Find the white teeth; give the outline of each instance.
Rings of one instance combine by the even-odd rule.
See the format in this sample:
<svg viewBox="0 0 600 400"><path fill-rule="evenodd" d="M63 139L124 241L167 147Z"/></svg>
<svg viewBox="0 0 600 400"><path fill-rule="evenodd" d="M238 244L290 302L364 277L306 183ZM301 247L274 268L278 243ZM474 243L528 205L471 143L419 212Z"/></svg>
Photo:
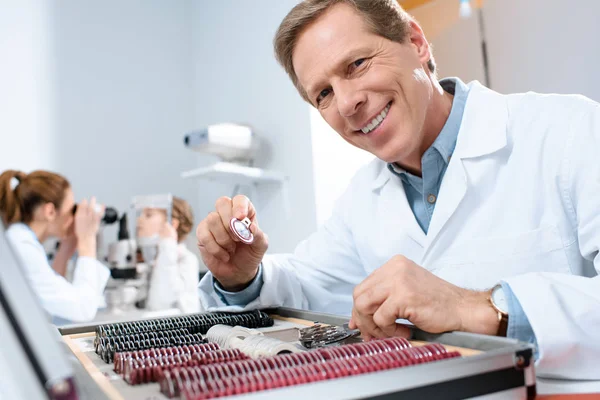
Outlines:
<svg viewBox="0 0 600 400"><path fill-rule="evenodd" d="M361 129L361 131L365 134L366 134L378 127L379 125L386 117L390 107L390 105L387 105L381 112L381 113L374 118L371 122Z"/></svg>

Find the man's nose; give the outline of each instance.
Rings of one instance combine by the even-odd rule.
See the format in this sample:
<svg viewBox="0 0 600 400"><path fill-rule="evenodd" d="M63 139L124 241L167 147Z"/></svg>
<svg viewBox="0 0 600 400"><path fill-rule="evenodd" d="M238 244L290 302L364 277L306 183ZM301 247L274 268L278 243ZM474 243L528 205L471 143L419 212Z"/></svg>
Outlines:
<svg viewBox="0 0 600 400"><path fill-rule="evenodd" d="M334 94L336 92L337 104L340 115L344 117L349 117L355 114L366 101L366 94L362 91L356 90L351 83L340 83L337 88L334 88Z"/></svg>

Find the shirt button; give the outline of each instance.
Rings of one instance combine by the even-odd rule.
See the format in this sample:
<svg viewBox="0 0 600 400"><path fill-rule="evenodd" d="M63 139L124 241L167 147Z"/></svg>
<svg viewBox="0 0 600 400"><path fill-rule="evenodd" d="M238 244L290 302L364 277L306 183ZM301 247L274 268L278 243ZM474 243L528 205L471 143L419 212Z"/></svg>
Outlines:
<svg viewBox="0 0 600 400"><path fill-rule="evenodd" d="M429 194L427 200L430 204L434 204L436 201L436 196L432 194Z"/></svg>

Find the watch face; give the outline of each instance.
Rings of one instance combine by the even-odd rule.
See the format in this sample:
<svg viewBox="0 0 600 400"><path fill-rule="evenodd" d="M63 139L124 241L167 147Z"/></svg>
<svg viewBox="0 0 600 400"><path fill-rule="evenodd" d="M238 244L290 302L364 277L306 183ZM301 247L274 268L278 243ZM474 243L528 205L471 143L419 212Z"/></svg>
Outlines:
<svg viewBox="0 0 600 400"><path fill-rule="evenodd" d="M495 306L505 313L508 313L508 307L506 298L502 286L498 285L492 290L491 298Z"/></svg>

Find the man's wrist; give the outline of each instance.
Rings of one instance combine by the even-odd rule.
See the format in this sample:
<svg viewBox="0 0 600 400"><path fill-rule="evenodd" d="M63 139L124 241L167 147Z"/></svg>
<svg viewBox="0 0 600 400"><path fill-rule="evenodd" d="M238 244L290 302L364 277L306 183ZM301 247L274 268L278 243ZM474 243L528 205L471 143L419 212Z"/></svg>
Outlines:
<svg viewBox="0 0 600 400"><path fill-rule="evenodd" d="M234 293L239 292L249 287L256 278L257 274L258 274L259 268L257 267L252 275L250 279L242 281L236 280L219 279L215 277L214 278L218 286L225 291Z"/></svg>
<svg viewBox="0 0 600 400"><path fill-rule="evenodd" d="M466 291L462 303L459 307L460 311L461 331L490 335L496 335L498 331L499 325L498 314L491 304L490 300L491 290L483 292L471 291Z"/></svg>

